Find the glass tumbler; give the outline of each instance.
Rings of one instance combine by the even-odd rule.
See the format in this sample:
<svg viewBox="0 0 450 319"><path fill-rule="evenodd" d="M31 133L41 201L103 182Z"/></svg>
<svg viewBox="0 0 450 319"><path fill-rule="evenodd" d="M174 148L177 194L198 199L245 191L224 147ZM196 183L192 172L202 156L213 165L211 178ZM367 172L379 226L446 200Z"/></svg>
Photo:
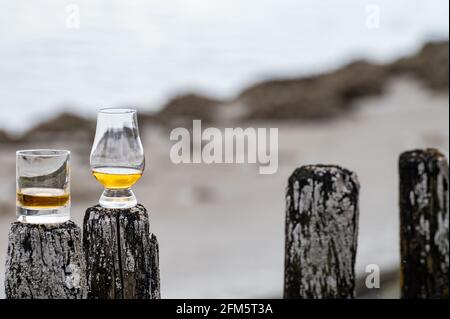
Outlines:
<svg viewBox="0 0 450 319"><path fill-rule="evenodd" d="M70 151L64 150L40 149L34 150L21 150L16 152L16 210L18 222L41 224L67 222L70 218L70 170L69 166L70 156Z"/></svg>
<svg viewBox="0 0 450 319"><path fill-rule="evenodd" d="M129 208L137 205L137 200L131 188L141 177L143 173L145 165L145 160L143 147L140 138L138 127L136 110L124 108L108 108L98 111L96 133L91 152L90 161L92 173L97 180L105 188L100 198L99 203L102 207L109 208Z"/></svg>

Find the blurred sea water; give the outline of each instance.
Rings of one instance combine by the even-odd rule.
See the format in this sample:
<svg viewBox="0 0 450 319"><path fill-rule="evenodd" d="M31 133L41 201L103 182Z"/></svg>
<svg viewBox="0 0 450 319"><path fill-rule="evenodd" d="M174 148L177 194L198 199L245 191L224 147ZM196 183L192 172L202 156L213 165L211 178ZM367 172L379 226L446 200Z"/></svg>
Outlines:
<svg viewBox="0 0 450 319"><path fill-rule="evenodd" d="M426 40L448 38L449 16L449 2L445 0L427 1L416 0L378 1L344 0L340 2L304 0L224 0L218 1L196 0L131 0L127 1L111 0L92 1L84 0L63 1L45 0L34 1L16 0L0 0L0 128L19 133L39 121L66 110L86 115L93 114L99 107L130 105L153 111L174 95L192 90L225 98L232 96L253 82L273 77L284 77L321 72L361 57L384 62L416 51Z"/></svg>

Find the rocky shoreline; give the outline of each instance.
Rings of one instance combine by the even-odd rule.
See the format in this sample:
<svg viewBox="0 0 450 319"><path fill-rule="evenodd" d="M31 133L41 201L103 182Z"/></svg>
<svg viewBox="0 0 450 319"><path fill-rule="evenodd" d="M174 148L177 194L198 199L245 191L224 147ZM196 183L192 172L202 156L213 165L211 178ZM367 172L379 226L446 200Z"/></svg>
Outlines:
<svg viewBox="0 0 450 319"><path fill-rule="evenodd" d="M209 123L222 122L227 119L236 122L271 119L286 120L320 120L344 115L351 110L353 103L356 99L380 94L384 92L385 86L390 78L400 75L411 76L421 81L424 86L434 91L448 91L449 83L449 42L445 41L428 43L417 53L388 64L380 65L361 60L349 64L331 72L307 77L284 79L275 79L255 84L245 89L231 100L221 100L192 93L175 97L163 106L158 112L152 113L140 112L140 122L145 128L148 124L171 127L183 125L195 119L199 119ZM0 129L0 144L26 143L47 139L55 134L72 138L91 138L95 129L94 120L67 113L63 113L34 127L21 136L15 137Z"/></svg>

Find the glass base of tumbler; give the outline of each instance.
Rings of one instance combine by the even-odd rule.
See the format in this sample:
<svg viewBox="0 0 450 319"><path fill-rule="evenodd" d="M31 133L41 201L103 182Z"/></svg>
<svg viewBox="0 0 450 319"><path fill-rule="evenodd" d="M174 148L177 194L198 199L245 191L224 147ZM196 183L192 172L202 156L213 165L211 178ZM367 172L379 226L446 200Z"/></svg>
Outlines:
<svg viewBox="0 0 450 319"><path fill-rule="evenodd" d="M62 223L66 222L70 220L70 206L66 206L62 207L47 209L35 209L18 206L17 205L16 210L17 220L20 222L34 224L47 224Z"/></svg>
<svg viewBox="0 0 450 319"><path fill-rule="evenodd" d="M129 189L105 189L99 201L100 206L105 208L116 209L122 209L131 208L137 205L137 200L133 192Z"/></svg>

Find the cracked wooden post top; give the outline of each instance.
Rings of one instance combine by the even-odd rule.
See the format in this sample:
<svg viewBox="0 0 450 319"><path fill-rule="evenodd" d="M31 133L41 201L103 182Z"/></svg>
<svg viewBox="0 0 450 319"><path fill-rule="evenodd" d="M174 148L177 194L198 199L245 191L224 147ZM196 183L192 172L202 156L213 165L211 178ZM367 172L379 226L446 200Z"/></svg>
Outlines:
<svg viewBox="0 0 450 319"><path fill-rule="evenodd" d="M402 154L399 159L400 187L400 224L401 246L401 284L402 298L449 298L449 292L449 168L445 156L435 149L409 151Z"/></svg>
<svg viewBox="0 0 450 319"><path fill-rule="evenodd" d="M70 221L59 224L29 224L16 222L11 225L9 233L5 280L5 291L7 299L79 299L86 298L87 290L84 259L81 242L81 230L74 222Z"/></svg>
<svg viewBox="0 0 450 319"><path fill-rule="evenodd" d="M87 268L88 298L113 299L160 299L159 250L156 236L150 233L149 222L147 211L141 204L129 209L106 209L98 205L88 208L84 217L83 242Z"/></svg>
<svg viewBox="0 0 450 319"><path fill-rule="evenodd" d="M355 276L354 270L356 254L359 210L358 206L359 184L356 175L352 172L337 166L313 165L299 168L289 178L286 196L285 252L284 298L354 298Z"/></svg>

